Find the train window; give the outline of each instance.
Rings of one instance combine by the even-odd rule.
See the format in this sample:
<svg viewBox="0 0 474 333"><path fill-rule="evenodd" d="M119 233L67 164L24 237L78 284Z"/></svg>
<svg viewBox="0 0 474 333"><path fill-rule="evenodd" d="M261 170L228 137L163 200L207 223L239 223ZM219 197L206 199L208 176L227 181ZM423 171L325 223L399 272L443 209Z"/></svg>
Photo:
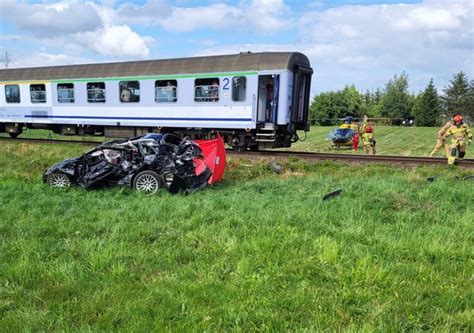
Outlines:
<svg viewBox="0 0 474 333"><path fill-rule="evenodd" d="M87 89L87 101L91 103L105 103L106 101L106 96L105 83L103 82L93 82L91 83L87 83L86 87Z"/></svg>
<svg viewBox="0 0 474 333"><path fill-rule="evenodd" d="M139 81L122 81L119 83L120 91L120 101L125 103L134 102L139 102L140 100L140 86Z"/></svg>
<svg viewBox="0 0 474 333"><path fill-rule="evenodd" d="M158 80L160 81L155 81L155 101L159 103L164 102L177 102L177 81L175 80Z"/></svg>
<svg viewBox="0 0 474 333"><path fill-rule="evenodd" d="M219 99L219 78L211 78L207 79L195 79L195 93L194 100L197 102L217 102Z"/></svg>
<svg viewBox="0 0 474 333"><path fill-rule="evenodd" d="M6 102L9 103L20 103L20 92L19 85L5 85L5 92Z"/></svg>
<svg viewBox="0 0 474 333"><path fill-rule="evenodd" d="M57 85L58 101L60 103L74 103L75 99L74 98L74 84L72 83L62 83Z"/></svg>
<svg viewBox="0 0 474 333"><path fill-rule="evenodd" d="M233 77L232 82L232 100L235 101L245 101L246 93L246 77L242 76L238 77Z"/></svg>
<svg viewBox="0 0 474 333"><path fill-rule="evenodd" d="M34 103L45 103L46 101L46 91L45 84L31 84L30 86L30 90L31 102Z"/></svg>

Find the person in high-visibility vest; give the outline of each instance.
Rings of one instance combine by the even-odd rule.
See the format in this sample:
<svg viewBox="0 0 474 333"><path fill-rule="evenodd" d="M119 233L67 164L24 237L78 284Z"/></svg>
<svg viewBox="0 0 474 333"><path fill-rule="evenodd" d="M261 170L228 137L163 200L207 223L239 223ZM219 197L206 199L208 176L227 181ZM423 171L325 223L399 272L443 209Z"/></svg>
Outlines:
<svg viewBox="0 0 474 333"><path fill-rule="evenodd" d="M454 164L457 156L459 159L463 159L465 155L466 145L466 140L470 146L472 142L472 133L469 127L469 125L464 123L463 119L461 114L456 114L453 118L453 123L447 131L443 137L445 139L451 136L450 152L448 158L448 164Z"/></svg>
<svg viewBox="0 0 474 333"><path fill-rule="evenodd" d="M376 153L375 146L376 142L374 138L373 129L371 126L366 126L365 131L366 132L362 134L363 148L363 154L375 155Z"/></svg>
<svg viewBox="0 0 474 333"><path fill-rule="evenodd" d="M449 128L453 125L453 121L447 121L444 126L439 130L436 144L432 151L429 155L429 157L433 157L441 148L444 148L445 154L447 158L449 155L449 146L446 142L444 137Z"/></svg>

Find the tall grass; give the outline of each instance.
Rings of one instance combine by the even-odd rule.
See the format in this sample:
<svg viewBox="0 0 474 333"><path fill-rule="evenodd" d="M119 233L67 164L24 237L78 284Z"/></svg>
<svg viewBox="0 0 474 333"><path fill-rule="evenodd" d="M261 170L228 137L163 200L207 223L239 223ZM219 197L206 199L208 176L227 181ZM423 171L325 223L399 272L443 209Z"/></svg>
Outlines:
<svg viewBox="0 0 474 333"><path fill-rule="evenodd" d="M411 127L389 126L376 126L374 134L376 141L376 146L377 154L384 155L421 156L428 156L436 144L438 128L430 127ZM291 150L305 151L328 152L355 153L362 154L362 142L360 142L360 148L358 152L352 152L350 147L333 150L329 150L329 142L326 138L330 131L334 127L315 127L309 131L306 141L297 142L292 146ZM437 156L443 158L444 151L440 150ZM468 150L468 155L472 157L473 153Z"/></svg>
<svg viewBox="0 0 474 333"><path fill-rule="evenodd" d="M61 191L44 186L40 180L43 169L54 162L80 153L85 147L15 144L5 144L1 149L0 170L0 331L139 331L240 330L244 331L321 330L389 331L410 330L473 330L473 219L472 182L456 180L455 176L466 176L472 171L443 167L394 168L384 165L353 166L327 162L312 164L295 160L284 162L282 174L274 174L266 161L230 160L225 182L192 195L171 195L164 191L155 196L144 196L126 189L114 188L91 191L75 188ZM344 189L340 197L322 202L323 195L338 188ZM433 184L426 181L428 176L437 176Z"/></svg>
<svg viewBox="0 0 474 333"><path fill-rule="evenodd" d="M390 126L375 126L375 134L377 154L388 155L419 156L428 156L436 143L438 127L412 127ZM326 138L330 131L333 127L329 127L313 126L307 134L306 140L294 143L291 148L284 150L310 151L321 152L349 153L351 154L355 153L362 154L362 142L358 152L353 152L350 147L333 150L329 150L329 143ZM89 141L93 140L102 141L107 140L103 137L88 136L84 137L72 136L62 136L54 134L50 131L42 130L26 130L20 137L61 139L84 140ZM468 148L467 155L472 157L471 149ZM443 157L444 152L440 151L437 157ZM302 139L305 140L305 134L299 133ZM1 136L8 136L4 132Z"/></svg>

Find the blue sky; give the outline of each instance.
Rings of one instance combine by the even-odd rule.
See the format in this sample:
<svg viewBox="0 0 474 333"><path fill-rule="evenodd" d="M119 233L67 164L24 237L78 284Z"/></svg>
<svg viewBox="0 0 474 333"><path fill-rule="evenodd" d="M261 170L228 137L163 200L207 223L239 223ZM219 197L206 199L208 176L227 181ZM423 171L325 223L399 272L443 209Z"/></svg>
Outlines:
<svg viewBox="0 0 474 333"><path fill-rule="evenodd" d="M64 0L26 1L0 0L0 51L10 53L14 61L10 67L22 67L193 56L213 54L226 54L244 51L297 51L305 53L309 57L315 72L313 79L313 94L328 90L341 89L348 84L355 84L360 90L381 88L389 78L405 71L410 77L410 89L416 92L424 88L432 77L440 90L448 84L454 73L463 70L473 79L474 2L470 0L362 0L239 0L235 1L215 0L145 0L139 1L115 0L92 1Z"/></svg>

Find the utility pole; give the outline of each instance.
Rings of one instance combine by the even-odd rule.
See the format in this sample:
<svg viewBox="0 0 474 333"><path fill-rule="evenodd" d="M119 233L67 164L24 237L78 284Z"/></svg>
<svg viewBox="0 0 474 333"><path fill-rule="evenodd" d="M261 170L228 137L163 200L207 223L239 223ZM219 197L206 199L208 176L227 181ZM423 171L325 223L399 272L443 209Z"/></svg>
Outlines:
<svg viewBox="0 0 474 333"><path fill-rule="evenodd" d="M5 68L9 68L9 65L12 61L11 57L8 51L5 51L5 54L1 57L0 58L0 62L2 62L4 64Z"/></svg>

